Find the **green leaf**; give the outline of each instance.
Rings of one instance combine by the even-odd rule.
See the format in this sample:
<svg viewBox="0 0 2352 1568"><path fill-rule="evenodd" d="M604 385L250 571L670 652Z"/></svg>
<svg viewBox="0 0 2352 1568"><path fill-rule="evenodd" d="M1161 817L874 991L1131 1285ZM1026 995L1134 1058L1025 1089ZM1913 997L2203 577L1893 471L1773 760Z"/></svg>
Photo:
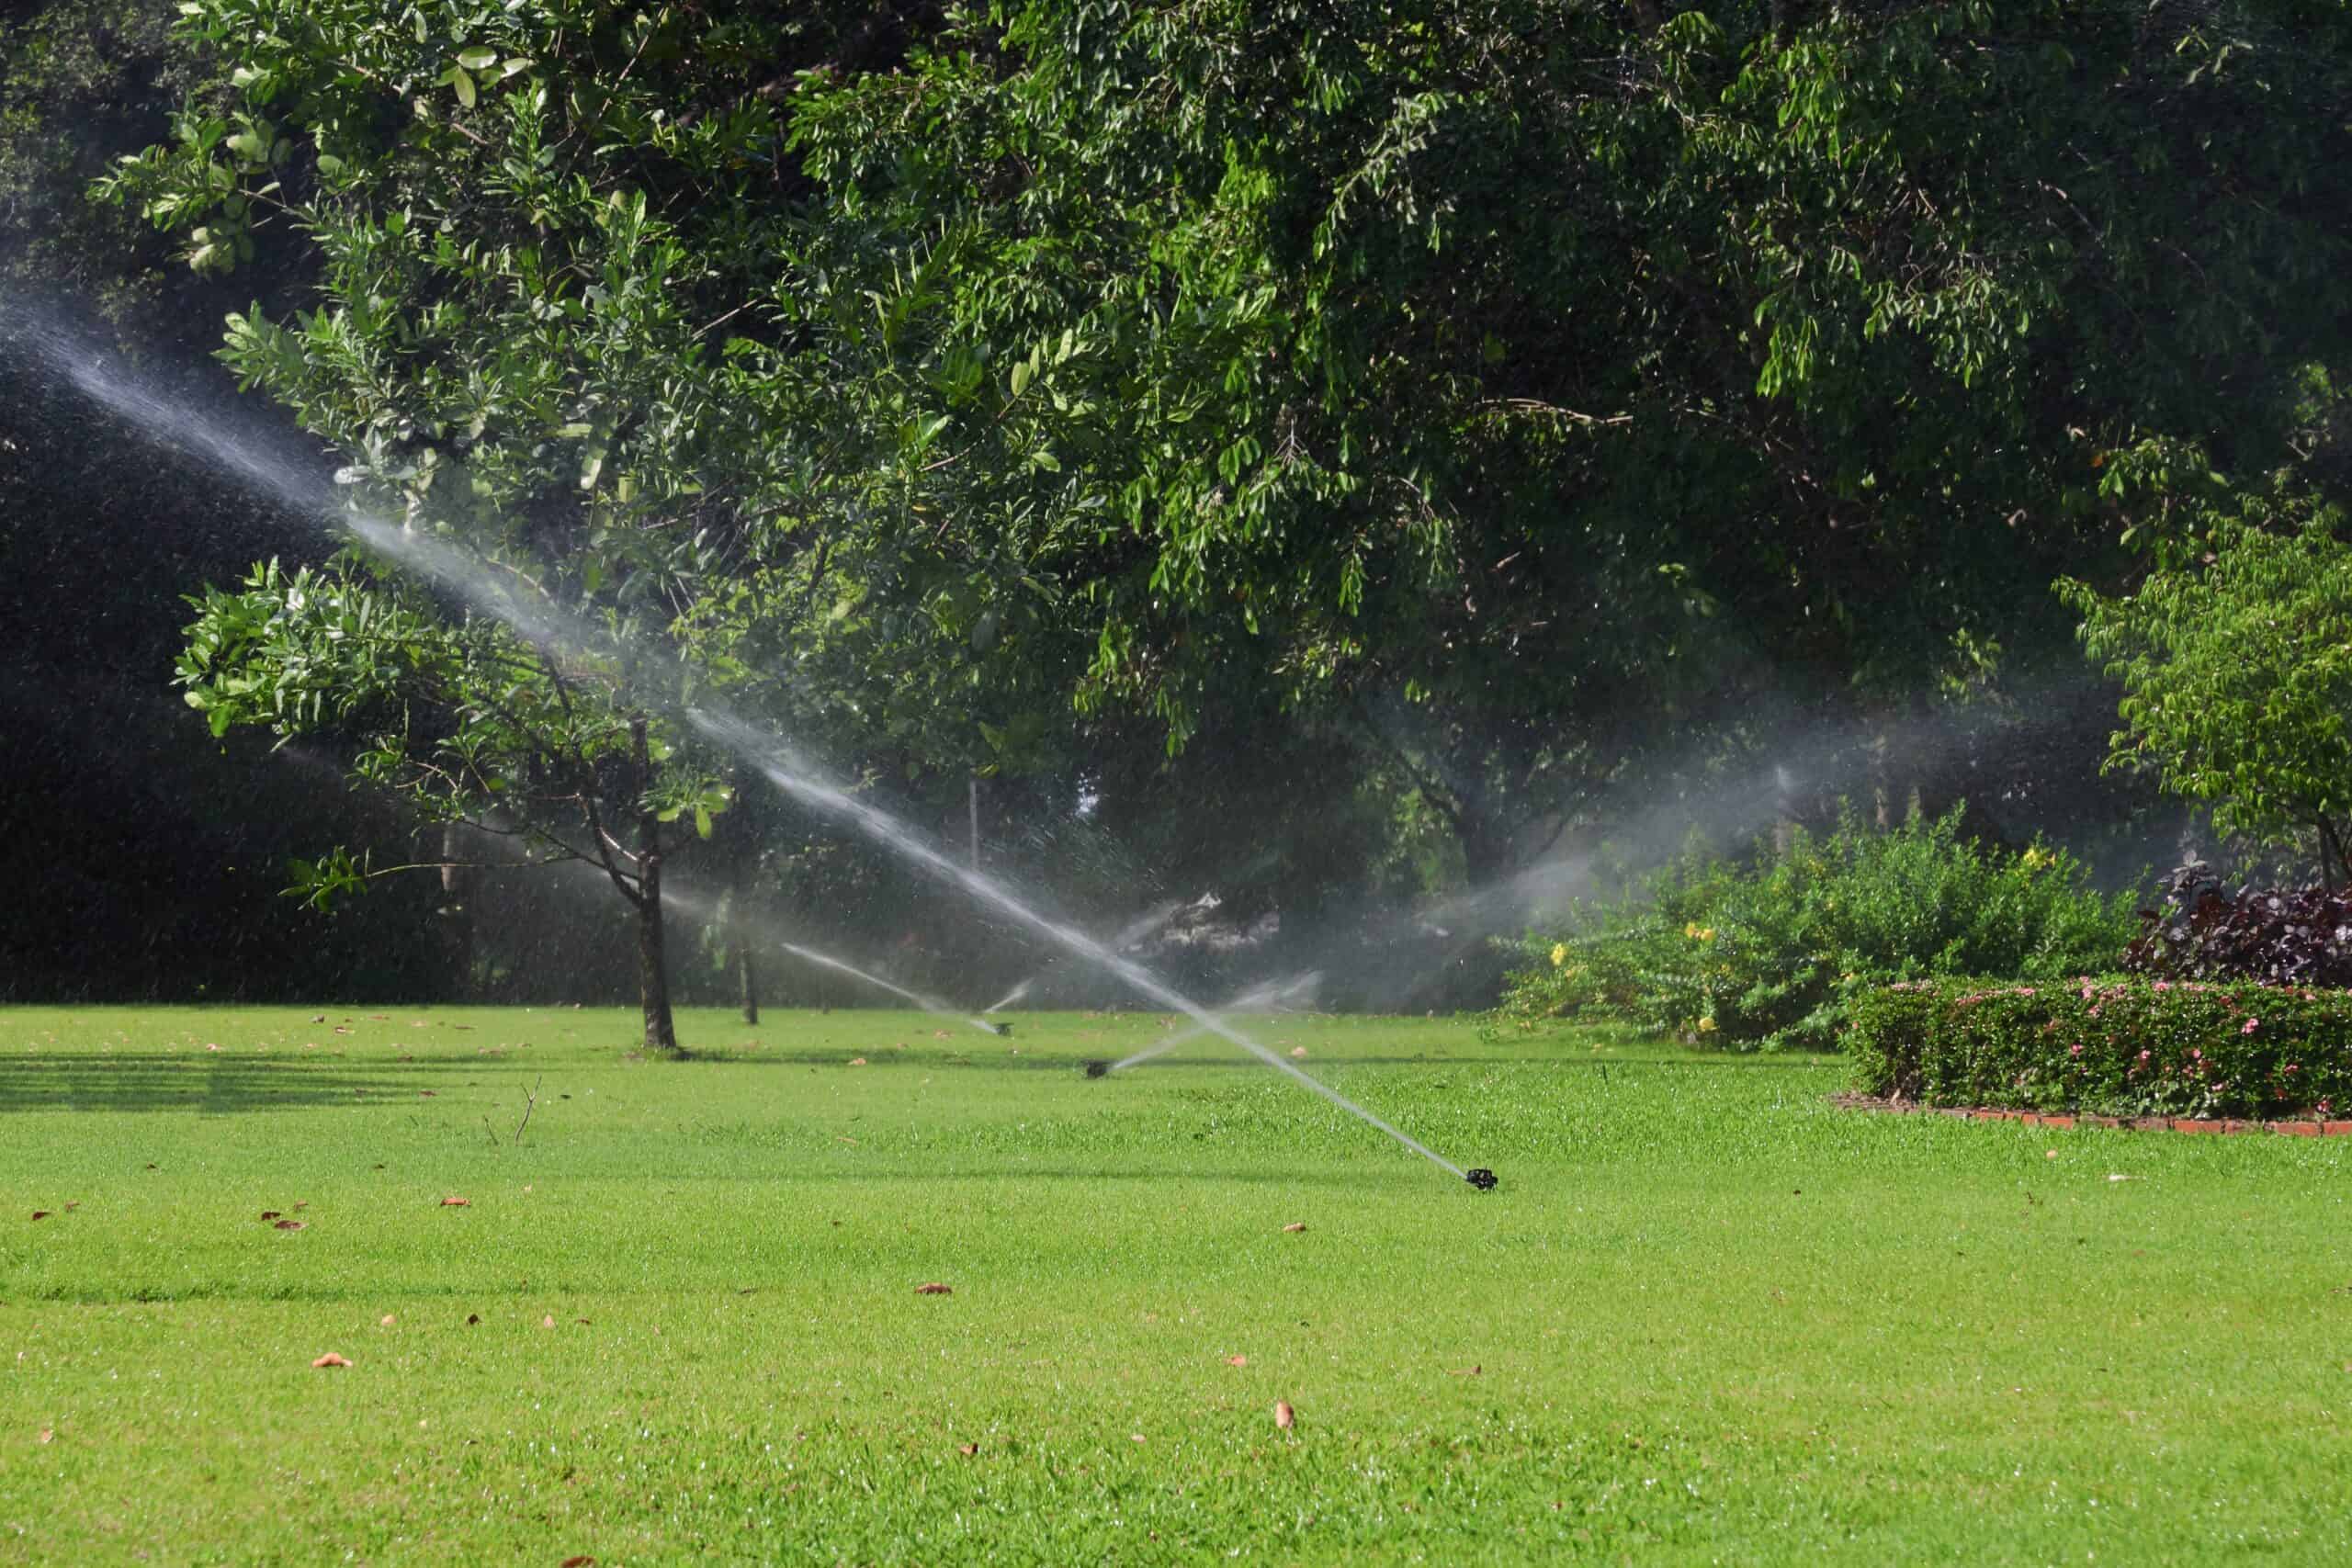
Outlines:
<svg viewBox="0 0 2352 1568"><path fill-rule="evenodd" d="M710 812L705 806L697 805L695 808L695 824L698 837L707 840L713 834L713 819Z"/></svg>
<svg viewBox="0 0 2352 1568"><path fill-rule="evenodd" d="M447 79L454 87L458 97L461 105L468 107L473 107L477 96L474 80L467 71L461 67L453 69Z"/></svg>
<svg viewBox="0 0 2352 1568"><path fill-rule="evenodd" d="M458 64L470 72L485 71L497 62L498 56L493 49L479 45L461 51L457 57Z"/></svg>
<svg viewBox="0 0 2352 1568"><path fill-rule="evenodd" d="M1033 378L1034 367L1030 362L1024 360L1016 364L1011 372L1010 382L1012 396L1017 399L1022 395Z"/></svg>

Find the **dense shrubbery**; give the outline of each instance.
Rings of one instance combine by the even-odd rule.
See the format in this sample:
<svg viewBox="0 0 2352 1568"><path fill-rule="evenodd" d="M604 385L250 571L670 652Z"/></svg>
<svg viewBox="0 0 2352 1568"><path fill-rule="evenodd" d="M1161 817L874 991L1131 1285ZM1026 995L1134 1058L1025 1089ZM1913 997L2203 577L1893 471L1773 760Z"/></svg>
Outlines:
<svg viewBox="0 0 2352 1568"><path fill-rule="evenodd" d="M2042 980L2111 967L2134 928L2132 896L2104 899L2086 886L2085 870L2063 852L2035 847L2015 854L1988 850L1962 836L1960 809L1936 820L1916 812L1896 830L1870 831L1849 815L1826 839L1796 832L1781 849L1760 841L1747 864L1695 853L1657 874L1635 896L1596 910L1579 931L1527 940L1532 966L1511 976L1500 1016L1525 1024L1550 1016L1601 1016L1737 1047L1832 1046L1852 998L1890 980L1981 973Z"/></svg>
<svg viewBox="0 0 2352 1568"><path fill-rule="evenodd" d="M2320 888L2284 890L2245 886L2230 889L2202 862L2192 862L2177 869L2166 881L2165 908L2143 914L2145 929L2126 952L2122 967L2129 972L2172 979L2252 980L2278 986L2352 987L2352 897Z"/></svg>
<svg viewBox="0 0 2352 1568"><path fill-rule="evenodd" d="M1935 1104L1989 1106L2121 1116L2267 1117L2352 1107L2352 994L2339 991L2132 978L2031 985L1948 979L1896 984L1858 998L1846 1038L1864 1090Z"/></svg>

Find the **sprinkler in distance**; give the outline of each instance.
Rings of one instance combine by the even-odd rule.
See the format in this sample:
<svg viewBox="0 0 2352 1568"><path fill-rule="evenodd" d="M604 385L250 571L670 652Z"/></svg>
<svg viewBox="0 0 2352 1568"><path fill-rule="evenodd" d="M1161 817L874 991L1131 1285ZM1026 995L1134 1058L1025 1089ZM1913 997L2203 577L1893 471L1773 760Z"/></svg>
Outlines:
<svg viewBox="0 0 2352 1568"><path fill-rule="evenodd" d="M1090 1059L1085 1064L1085 1076L1090 1078L1100 1078L1105 1077L1111 1065L1106 1059Z"/></svg>
<svg viewBox="0 0 2352 1568"><path fill-rule="evenodd" d="M1490 1168L1477 1168L1467 1171L1464 1178L1468 1184L1480 1191L1492 1190L1498 1184L1498 1178Z"/></svg>

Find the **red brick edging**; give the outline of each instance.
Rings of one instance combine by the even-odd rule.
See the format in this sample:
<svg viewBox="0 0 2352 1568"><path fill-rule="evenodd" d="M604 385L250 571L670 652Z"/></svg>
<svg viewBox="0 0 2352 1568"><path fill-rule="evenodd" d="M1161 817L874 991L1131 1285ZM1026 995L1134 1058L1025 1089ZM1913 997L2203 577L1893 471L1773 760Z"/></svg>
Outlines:
<svg viewBox="0 0 2352 1568"><path fill-rule="evenodd" d="M2206 1134L2269 1134L2305 1137L2352 1135L2352 1120L2297 1120L2277 1121L2151 1117L2123 1118L2068 1113L2043 1113L1992 1108L1935 1107L1856 1096L1834 1096L1833 1100L1842 1108L1895 1114L1922 1114L1976 1121L2007 1121L2058 1130L2087 1127Z"/></svg>

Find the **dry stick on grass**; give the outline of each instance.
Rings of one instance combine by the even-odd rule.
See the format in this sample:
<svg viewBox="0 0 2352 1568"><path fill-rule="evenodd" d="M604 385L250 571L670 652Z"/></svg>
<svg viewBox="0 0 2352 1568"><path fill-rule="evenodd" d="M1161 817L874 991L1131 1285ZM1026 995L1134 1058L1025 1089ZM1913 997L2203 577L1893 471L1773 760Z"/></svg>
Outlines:
<svg viewBox="0 0 2352 1568"><path fill-rule="evenodd" d="M517 1145L535 1109L537 1089L543 1082L543 1074L530 1090L526 1092L526 1105L523 1117L516 1129L513 1142Z"/></svg>

